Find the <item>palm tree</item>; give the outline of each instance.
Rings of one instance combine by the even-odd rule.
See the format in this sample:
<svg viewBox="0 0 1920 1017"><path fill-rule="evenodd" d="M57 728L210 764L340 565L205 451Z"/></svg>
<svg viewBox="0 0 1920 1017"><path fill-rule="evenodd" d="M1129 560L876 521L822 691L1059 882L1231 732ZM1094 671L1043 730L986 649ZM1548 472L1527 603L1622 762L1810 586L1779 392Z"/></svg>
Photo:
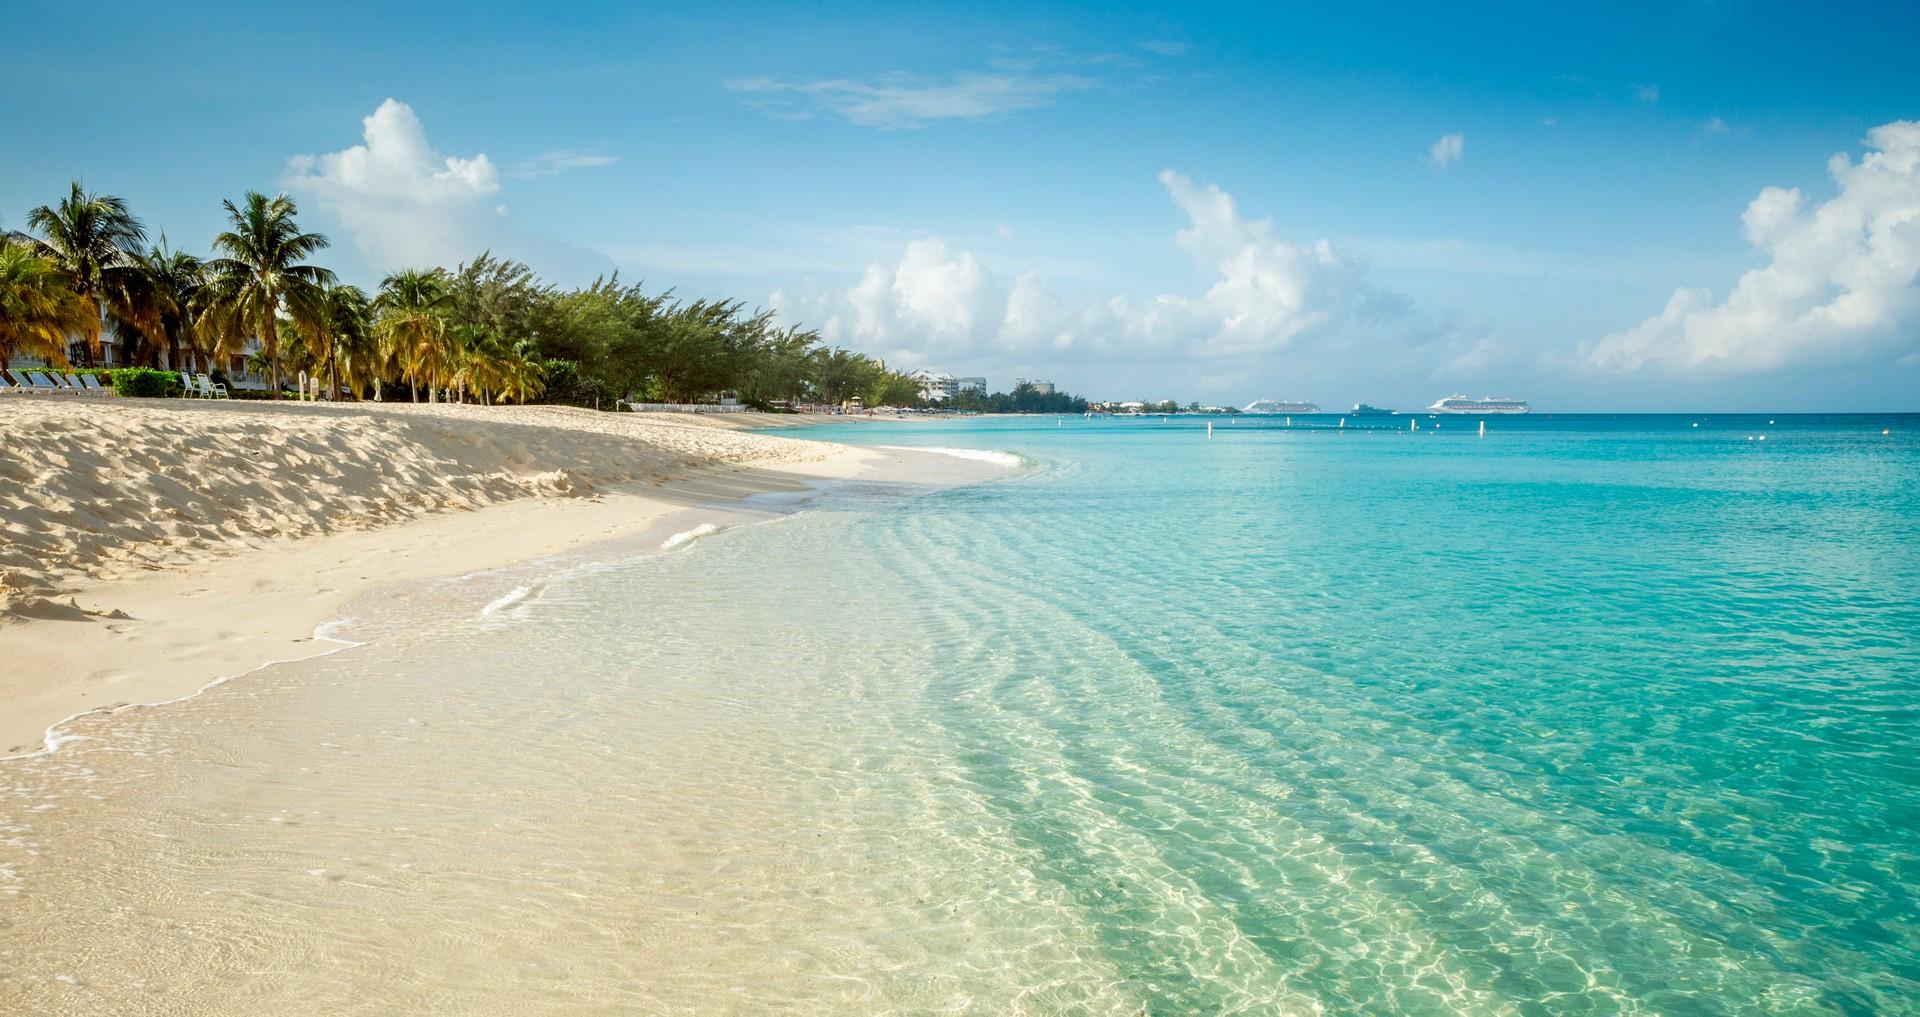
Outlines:
<svg viewBox="0 0 1920 1017"><path fill-rule="evenodd" d="M327 290L327 320L325 329L320 333L320 359L326 366L330 390L336 401L342 395L343 387L355 387L358 380L369 379L377 385L379 374L384 372L384 364L379 362L370 301L365 292L351 285L336 285Z"/></svg>
<svg viewBox="0 0 1920 1017"><path fill-rule="evenodd" d="M534 355L529 342L522 341L504 363L500 396L522 404L541 395L545 388L544 376L541 365Z"/></svg>
<svg viewBox="0 0 1920 1017"><path fill-rule="evenodd" d="M136 263L142 276L140 294L147 311L142 314L144 331L166 351L165 368L179 370L185 366L182 349L195 354L196 323L201 307L201 299L206 287L206 268L201 259L185 252L169 250L163 235L159 246L139 258ZM208 365L195 365L203 369Z"/></svg>
<svg viewBox="0 0 1920 1017"><path fill-rule="evenodd" d="M52 260L41 255L28 245L0 237L0 371L8 368L14 355L35 356L62 367L67 366L65 352L67 337L99 322L97 305L71 290L68 274Z"/></svg>
<svg viewBox="0 0 1920 1017"><path fill-rule="evenodd" d="M53 206L39 206L27 213L27 225L40 235L31 239L35 252L55 263L68 277L69 289L95 306L92 318L76 331L86 336L93 351L100 348L102 322L110 311L136 317L131 305L139 273L133 262L147 239L143 225L131 214L123 198L86 192L77 180L72 182L69 196Z"/></svg>
<svg viewBox="0 0 1920 1017"><path fill-rule="evenodd" d="M534 350L531 340L510 346L500 329L482 325L461 325L454 328L454 340L460 349L453 380L463 393L470 389L486 406L507 399L523 403L539 394L544 387L539 364L532 355Z"/></svg>
<svg viewBox="0 0 1920 1017"><path fill-rule="evenodd" d="M325 287L335 281L332 271L305 263L305 259L330 245L325 235L301 232L295 218L298 208L285 193L272 197L249 191L239 207L229 200L223 202L231 227L214 238L213 249L225 255L208 263L213 279L208 309L225 346L250 333L258 336L269 361L271 392L279 394L281 377L280 316L285 313L296 329L311 333L319 329L325 314Z"/></svg>
<svg viewBox="0 0 1920 1017"><path fill-rule="evenodd" d="M413 391L413 401L418 402L418 390L423 381L428 389L430 402L437 401L437 388L451 380L455 357L446 320L454 305L444 272L437 270L407 270L386 276L373 306L378 315L376 326L386 352L398 362Z"/></svg>

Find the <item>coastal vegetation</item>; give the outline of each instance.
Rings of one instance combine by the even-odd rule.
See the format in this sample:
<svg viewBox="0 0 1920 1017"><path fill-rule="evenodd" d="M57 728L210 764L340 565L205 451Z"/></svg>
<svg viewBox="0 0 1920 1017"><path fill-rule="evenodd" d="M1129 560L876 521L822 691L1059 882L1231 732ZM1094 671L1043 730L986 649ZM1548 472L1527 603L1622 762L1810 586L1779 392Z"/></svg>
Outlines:
<svg viewBox="0 0 1920 1017"><path fill-rule="evenodd" d="M1043 391L1030 384L1019 383L1011 392L986 393L971 389L963 390L952 400L951 408L965 412L1006 413L1085 413L1089 407L1088 400L1075 395L1051 390Z"/></svg>
<svg viewBox="0 0 1920 1017"><path fill-rule="evenodd" d="M318 380L334 398L431 401L548 402L612 409L621 401L675 403L707 401L729 393L757 407L786 402L912 406L922 402L913 378L860 353L829 345L815 330L775 322L772 313L729 299L682 299L671 290L651 292L614 274L573 290L547 283L525 264L482 252L457 266L422 266L391 273L373 294L342 282L316 260L330 245L327 236L302 230L293 198L255 192L222 203L228 220L204 258L149 240L146 227L119 197L87 192L75 181L66 197L28 212L26 232L0 234L0 369L17 356L68 367L73 352L92 362L111 341L116 365L218 374L237 357L266 378L273 394L296 372Z"/></svg>

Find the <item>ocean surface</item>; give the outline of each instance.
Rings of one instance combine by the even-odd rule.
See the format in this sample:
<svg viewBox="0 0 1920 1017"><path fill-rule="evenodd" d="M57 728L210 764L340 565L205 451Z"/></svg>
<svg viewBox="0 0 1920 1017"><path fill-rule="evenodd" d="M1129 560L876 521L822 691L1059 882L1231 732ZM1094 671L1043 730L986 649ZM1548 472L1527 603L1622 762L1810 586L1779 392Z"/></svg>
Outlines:
<svg viewBox="0 0 1920 1017"><path fill-rule="evenodd" d="M1916 1014L1920 995L1920 417L1538 416L1519 418L1366 421L1237 419L1044 417L822 427L811 435L853 443L1002 451L1019 458L989 483L930 493L899 483L845 484L788 517L696 531L697 512L672 549L606 548L587 558L446 580L370 607L338 628L366 645L253 673L180 703L81 722L58 753L0 764L0 1014Z"/></svg>

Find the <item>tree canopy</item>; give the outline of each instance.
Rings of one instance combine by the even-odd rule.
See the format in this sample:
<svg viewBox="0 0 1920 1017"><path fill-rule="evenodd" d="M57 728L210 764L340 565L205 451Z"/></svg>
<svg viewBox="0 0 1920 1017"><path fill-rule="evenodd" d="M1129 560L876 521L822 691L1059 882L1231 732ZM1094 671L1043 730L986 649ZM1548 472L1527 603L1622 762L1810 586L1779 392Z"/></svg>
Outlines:
<svg viewBox="0 0 1920 1017"><path fill-rule="evenodd" d="M229 225L212 240L210 259L147 243L145 227L119 198L86 192L76 182L63 200L28 213L30 232L0 239L0 305L9 311L0 329L0 360L19 353L63 360L63 339L80 335L98 344L102 322L113 322L120 362L180 370L192 359L207 371L259 344L254 360L276 392L286 371L317 377L335 397L384 399L395 385L426 400L549 401L611 409L621 402L692 403L732 396L757 407L786 402L905 407L924 404L916 380L860 353L829 344L814 330L776 321L772 312L726 298L683 299L672 289L650 291L613 273L574 290L548 284L528 265L484 251L458 266L416 266L390 274L373 294L342 284L312 259L329 246L326 236L303 230L292 198L253 192L223 203ZM991 396L967 394L951 408L1020 412L1076 412L1086 405L1075 397L1023 389Z"/></svg>

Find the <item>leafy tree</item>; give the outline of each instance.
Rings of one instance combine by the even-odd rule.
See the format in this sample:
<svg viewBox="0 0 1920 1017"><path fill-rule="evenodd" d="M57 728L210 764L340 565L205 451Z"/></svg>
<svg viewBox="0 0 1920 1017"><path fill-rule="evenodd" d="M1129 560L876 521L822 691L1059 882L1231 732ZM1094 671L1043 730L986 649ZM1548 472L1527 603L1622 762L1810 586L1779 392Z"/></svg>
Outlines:
<svg viewBox="0 0 1920 1017"><path fill-rule="evenodd" d="M363 290L350 285L335 285L327 289L325 326L317 335L330 391L337 400L347 389L357 393L374 388L384 377L386 364L374 325L371 301Z"/></svg>
<svg viewBox="0 0 1920 1017"><path fill-rule="evenodd" d="M448 319L454 308L454 299L442 269L407 270L386 276L373 306L377 314L377 330L390 357L399 365L403 378L411 385L413 401L417 402L420 387L424 382L431 402L438 402L438 389L451 381L456 359L456 348L451 340Z"/></svg>
<svg viewBox="0 0 1920 1017"><path fill-rule="evenodd" d="M130 318L138 316L135 307L141 277L136 261L146 241L145 228L120 197L86 192L75 179L68 196L53 206L38 206L27 213L27 225L39 235L28 239L35 252L51 261L68 276L69 289L95 306L94 316L75 332L85 336L94 352L100 349L102 323L111 312Z"/></svg>
<svg viewBox="0 0 1920 1017"><path fill-rule="evenodd" d="M164 354L164 362L158 365L175 371L187 367L186 354L192 353L199 362L198 370L209 370L197 347L199 336L198 323L207 287L207 270L202 259L188 253L169 249L163 236L160 245L140 256L136 263L142 278L138 288L145 312L135 317L137 330L144 335L155 359ZM128 360L141 359L134 350L128 350Z"/></svg>
<svg viewBox="0 0 1920 1017"><path fill-rule="evenodd" d="M280 342L282 314L300 331L311 335L323 327L326 313L325 288L335 280L329 269L307 264L304 260L330 245L324 234L302 232L295 219L298 207L284 193L271 198L250 190L238 207L230 200L222 202L229 219L229 229L215 236L213 248L224 255L208 263L212 278L206 314L219 337L215 352L226 352L244 343L246 334L258 335L269 364L271 392L279 393L282 373Z"/></svg>
<svg viewBox="0 0 1920 1017"><path fill-rule="evenodd" d="M34 356L65 368L67 336L99 324L98 306L70 288L70 275L51 259L44 257L26 244L0 237L0 371L8 368L14 356Z"/></svg>

